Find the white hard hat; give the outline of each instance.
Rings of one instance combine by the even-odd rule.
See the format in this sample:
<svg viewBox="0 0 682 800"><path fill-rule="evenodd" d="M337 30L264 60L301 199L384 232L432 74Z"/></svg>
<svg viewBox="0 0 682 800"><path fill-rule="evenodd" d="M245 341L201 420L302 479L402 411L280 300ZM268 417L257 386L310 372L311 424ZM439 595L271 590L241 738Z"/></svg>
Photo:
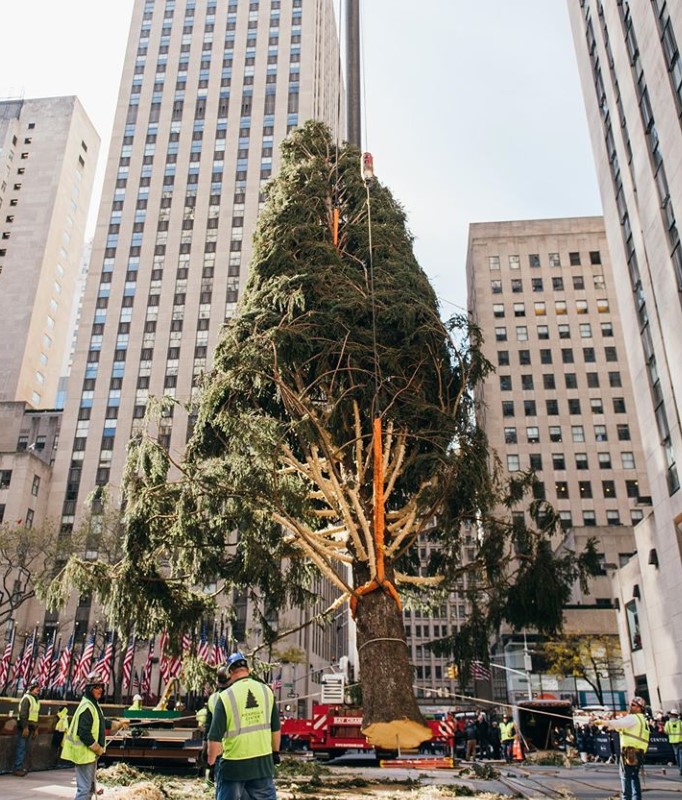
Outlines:
<svg viewBox="0 0 682 800"><path fill-rule="evenodd" d="M677 708L673 708L669 710L669 715L679 716L679 711Z"/></svg>

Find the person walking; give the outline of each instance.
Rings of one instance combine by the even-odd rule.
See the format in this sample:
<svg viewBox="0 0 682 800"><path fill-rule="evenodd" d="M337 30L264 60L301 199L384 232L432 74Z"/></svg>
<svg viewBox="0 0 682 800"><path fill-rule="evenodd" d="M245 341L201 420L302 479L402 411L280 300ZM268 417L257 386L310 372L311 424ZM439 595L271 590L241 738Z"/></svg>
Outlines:
<svg viewBox="0 0 682 800"><path fill-rule="evenodd" d="M644 756L648 748L650 729L645 715L646 701L638 696L634 696L630 702L629 713L625 716L610 720L597 720L596 724L618 732L620 737L620 762L621 800L642 800L641 786L639 773L644 760Z"/></svg>
<svg viewBox="0 0 682 800"><path fill-rule="evenodd" d="M217 800L240 800L248 794L251 800L276 800L276 791L274 781L274 768L280 759L280 722L278 710L272 690L269 686L251 677L247 660L240 651L228 657L227 668L230 685L221 691L215 705L208 737L208 763L213 766L220 756L220 761L216 770Z"/></svg>
<svg viewBox="0 0 682 800"><path fill-rule="evenodd" d="M465 725L466 751L464 760L469 761L475 761L476 759L477 737L476 720L472 718L467 718Z"/></svg>
<svg viewBox="0 0 682 800"><path fill-rule="evenodd" d="M62 745L62 759L74 762L76 775L76 791L75 800L91 800L92 795L97 792L95 783L97 760L105 751L106 744L105 731L106 727L110 727L113 734L129 725L128 720L118 720L110 721L105 719L99 703L104 693L104 681L98 672L92 672L87 675L83 696L66 733Z"/></svg>
<svg viewBox="0 0 682 800"><path fill-rule="evenodd" d="M680 775L682 775L682 724L678 709L674 708L669 711L669 719L665 722L664 731L667 736L674 753L675 759Z"/></svg>
<svg viewBox="0 0 682 800"><path fill-rule="evenodd" d="M41 689L40 682L33 678L19 704L17 728L17 738L13 774L21 778L27 774L24 764L29 745L29 739L35 739L38 734L38 728L40 708L39 696Z"/></svg>
<svg viewBox="0 0 682 800"><path fill-rule="evenodd" d="M513 747L515 739L516 731L514 723L510 718L508 714L504 714L500 726L500 734L502 754L506 762L510 763L513 759Z"/></svg>

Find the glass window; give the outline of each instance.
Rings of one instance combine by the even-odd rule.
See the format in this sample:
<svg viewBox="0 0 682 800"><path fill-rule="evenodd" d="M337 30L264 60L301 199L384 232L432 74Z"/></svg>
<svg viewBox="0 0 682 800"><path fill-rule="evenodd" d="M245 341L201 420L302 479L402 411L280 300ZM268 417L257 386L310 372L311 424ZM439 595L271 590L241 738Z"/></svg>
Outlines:
<svg viewBox="0 0 682 800"><path fill-rule="evenodd" d="M565 384L566 388L571 389L576 389L578 385L576 373L565 373Z"/></svg>
<svg viewBox="0 0 682 800"><path fill-rule="evenodd" d="M549 263L550 267L560 267L561 265L560 253L549 253Z"/></svg>
<svg viewBox="0 0 682 800"><path fill-rule="evenodd" d="M558 315L567 315L567 302L562 300L563 301L555 301L555 313Z"/></svg>
<svg viewBox="0 0 682 800"><path fill-rule="evenodd" d="M588 372L586 376L587 378L587 382L588 388L598 388L600 384L599 383L599 374L596 372Z"/></svg>
<svg viewBox="0 0 682 800"><path fill-rule="evenodd" d="M546 306L545 302L534 302L535 316L546 316Z"/></svg>
<svg viewBox="0 0 682 800"><path fill-rule="evenodd" d="M489 266L490 270L500 270L500 259L498 255L494 256L489 256Z"/></svg>
<svg viewBox="0 0 682 800"><path fill-rule="evenodd" d="M584 279L583 275L577 275L572 277L573 288L576 290L582 290L585 288Z"/></svg>
<svg viewBox="0 0 682 800"><path fill-rule="evenodd" d="M552 353L550 349L540 349L540 359L542 364L552 364Z"/></svg>
<svg viewBox="0 0 682 800"><path fill-rule="evenodd" d="M500 391L512 391L512 379L511 375L500 375L499 378Z"/></svg>
<svg viewBox="0 0 682 800"><path fill-rule="evenodd" d="M559 324L558 327L559 339L571 339L570 332L570 326L567 324Z"/></svg>
<svg viewBox="0 0 682 800"><path fill-rule="evenodd" d="M539 432L539 428L535 426L530 426L526 428L527 435L527 439L528 443L539 443L540 439Z"/></svg>
<svg viewBox="0 0 682 800"><path fill-rule="evenodd" d="M514 417L514 405L513 401L502 401L502 411L503 417Z"/></svg>
<svg viewBox="0 0 682 800"><path fill-rule="evenodd" d="M569 499L569 492L568 483L564 481L556 481L555 484L555 489L556 495L558 500Z"/></svg>
<svg viewBox="0 0 682 800"><path fill-rule="evenodd" d="M597 265L601 264L601 256L600 251L590 251L590 265Z"/></svg>
<svg viewBox="0 0 682 800"><path fill-rule="evenodd" d="M594 428L595 437L595 441L604 442L608 440L606 425L595 425Z"/></svg>
<svg viewBox="0 0 682 800"><path fill-rule="evenodd" d="M631 452L621 452L621 460L623 469L635 469L635 463L634 454Z"/></svg>
<svg viewBox="0 0 682 800"><path fill-rule="evenodd" d="M547 399L546 402L546 411L548 416L555 416L559 414L559 409L558 400L554 399Z"/></svg>
<svg viewBox="0 0 682 800"><path fill-rule="evenodd" d="M626 407L624 398L620 397L613 397L613 408L615 413L626 413Z"/></svg>
<svg viewBox="0 0 682 800"><path fill-rule="evenodd" d="M543 340L549 340L549 330L548 326L544 325L537 325L537 331L538 339Z"/></svg>
<svg viewBox="0 0 682 800"><path fill-rule="evenodd" d="M587 527L591 527L596 526L596 513L592 510L583 510L583 525Z"/></svg>
<svg viewBox="0 0 682 800"><path fill-rule="evenodd" d="M562 348L561 352L562 354L562 363L574 363L574 356L572 348Z"/></svg>
<svg viewBox="0 0 682 800"><path fill-rule="evenodd" d="M564 291L564 284L563 277L558 276L552 278L552 288L556 291Z"/></svg>
<svg viewBox="0 0 682 800"><path fill-rule="evenodd" d="M569 262L571 266L578 266L581 264L580 257L580 252L569 252Z"/></svg>
<svg viewBox="0 0 682 800"><path fill-rule="evenodd" d="M548 390L552 390L556 388L556 384L555 375L552 373L547 374L543 374L543 388Z"/></svg>
<svg viewBox="0 0 682 800"><path fill-rule="evenodd" d="M586 300L576 300L576 310L578 314L588 314L588 305Z"/></svg>
<svg viewBox="0 0 682 800"><path fill-rule="evenodd" d="M625 607L626 617L630 642L631 651L636 651L642 649L642 641L637 609L636 600L632 599Z"/></svg>
<svg viewBox="0 0 682 800"><path fill-rule="evenodd" d="M628 424L617 424L617 435L619 441L629 441L631 437Z"/></svg>
<svg viewBox="0 0 682 800"><path fill-rule="evenodd" d="M593 284L596 289L605 289L605 280L603 274L598 274L593 276Z"/></svg>
<svg viewBox="0 0 682 800"><path fill-rule="evenodd" d="M601 333L604 338L609 338L613 337L613 326L611 322L600 323Z"/></svg>
<svg viewBox="0 0 682 800"><path fill-rule="evenodd" d="M581 323L579 327L580 333L581 338L591 338L592 336L591 323Z"/></svg>
<svg viewBox="0 0 682 800"><path fill-rule="evenodd" d="M592 413L597 414L603 414L603 402L601 398L590 398L590 406Z"/></svg>
<svg viewBox="0 0 682 800"><path fill-rule="evenodd" d="M591 482L589 481L579 481L578 485L581 499L591 499L593 496Z"/></svg>
<svg viewBox="0 0 682 800"><path fill-rule="evenodd" d="M492 294L497 294L502 293L502 280L491 280L491 290Z"/></svg>
<svg viewBox="0 0 682 800"><path fill-rule="evenodd" d="M506 327L495 327L495 335L496 341L507 341L507 331Z"/></svg>
<svg viewBox="0 0 682 800"><path fill-rule="evenodd" d="M585 442L585 436L584 429L582 425L576 425L571 427L572 435L572 442Z"/></svg>
<svg viewBox="0 0 682 800"><path fill-rule="evenodd" d="M534 400L524 400L523 404L524 408L524 412L525 416L537 416L536 403Z"/></svg>
<svg viewBox="0 0 682 800"><path fill-rule="evenodd" d="M616 497L615 481L611 480L603 480L602 483L603 496L606 498L611 498Z"/></svg>
<svg viewBox="0 0 682 800"><path fill-rule="evenodd" d="M521 376L522 388L524 390L533 390L534 386L533 376L530 374L525 374Z"/></svg>
<svg viewBox="0 0 682 800"><path fill-rule="evenodd" d="M565 455L562 453L552 453L552 463L553 469L558 470L565 470L566 466Z"/></svg>
<svg viewBox="0 0 682 800"><path fill-rule="evenodd" d="M517 429L514 427L505 427L504 432L505 444L513 444L517 443Z"/></svg>
<svg viewBox="0 0 682 800"><path fill-rule="evenodd" d="M575 464L577 470L586 470L589 468L588 463L588 458L586 453L575 453Z"/></svg>
<svg viewBox="0 0 682 800"><path fill-rule="evenodd" d="M511 285L512 293L522 293L523 290L522 285L522 279L511 279Z"/></svg>
<svg viewBox="0 0 682 800"><path fill-rule="evenodd" d="M549 426L549 437L551 442L562 442L562 432L560 426Z"/></svg>
<svg viewBox="0 0 682 800"><path fill-rule="evenodd" d="M609 346L604 348L605 352L605 357L607 362L614 362L618 360L617 352L617 348L614 346Z"/></svg>
<svg viewBox="0 0 682 800"><path fill-rule="evenodd" d="M626 493L628 498L637 500L639 497L639 486L637 480L625 480L626 489Z"/></svg>
<svg viewBox="0 0 682 800"><path fill-rule="evenodd" d="M508 471L512 472L520 470L520 460L518 454L507 454L507 467Z"/></svg>
<svg viewBox="0 0 682 800"><path fill-rule="evenodd" d="M613 371L608 373L609 386L613 388L618 388L622 387L621 375L619 371Z"/></svg>
<svg viewBox="0 0 682 800"><path fill-rule="evenodd" d="M520 268L520 257L517 255L509 255L509 267L514 270Z"/></svg>
<svg viewBox="0 0 682 800"><path fill-rule="evenodd" d="M606 519L607 525L612 526L620 526L621 522L620 515L618 510L606 510Z"/></svg>
<svg viewBox="0 0 682 800"><path fill-rule="evenodd" d="M540 254L529 254L529 264L531 268L539 268L541 265Z"/></svg>
<svg viewBox="0 0 682 800"><path fill-rule="evenodd" d="M531 470L538 471L542 471L543 467L542 458L542 454L529 454L529 465Z"/></svg>
<svg viewBox="0 0 682 800"><path fill-rule="evenodd" d="M598 456L599 465L601 469L611 469L612 465L610 453L606 452L600 452Z"/></svg>
<svg viewBox="0 0 682 800"><path fill-rule="evenodd" d="M543 278L532 278L531 283L533 293L534 292L543 292Z"/></svg>
<svg viewBox="0 0 682 800"><path fill-rule="evenodd" d="M569 398L568 403L569 415L579 415L581 412L581 406L579 398Z"/></svg>
<svg viewBox="0 0 682 800"><path fill-rule="evenodd" d="M525 349L523 350L519 350L519 362L522 366L531 364L531 360L530 351Z"/></svg>
<svg viewBox="0 0 682 800"><path fill-rule="evenodd" d="M517 341L528 341L528 331L527 326L517 326L516 329Z"/></svg>
<svg viewBox="0 0 682 800"><path fill-rule="evenodd" d="M509 351L498 351L497 356L498 366L506 366L510 364Z"/></svg>
<svg viewBox="0 0 682 800"><path fill-rule="evenodd" d="M501 318L505 316L505 311L504 304L493 304L493 316L497 318Z"/></svg>
<svg viewBox="0 0 682 800"><path fill-rule="evenodd" d="M605 313L609 312L609 301L605 298L597 299L597 309L599 313Z"/></svg>

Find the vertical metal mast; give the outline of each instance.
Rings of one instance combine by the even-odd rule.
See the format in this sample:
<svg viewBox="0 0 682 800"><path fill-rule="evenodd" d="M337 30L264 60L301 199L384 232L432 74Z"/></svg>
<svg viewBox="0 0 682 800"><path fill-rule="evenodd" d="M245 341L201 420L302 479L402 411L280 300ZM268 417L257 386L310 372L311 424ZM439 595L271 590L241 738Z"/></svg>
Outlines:
<svg viewBox="0 0 682 800"><path fill-rule="evenodd" d="M349 142L361 149L361 94L359 8L359 0L346 0L346 75L347 85L346 89L347 95L347 138Z"/></svg>

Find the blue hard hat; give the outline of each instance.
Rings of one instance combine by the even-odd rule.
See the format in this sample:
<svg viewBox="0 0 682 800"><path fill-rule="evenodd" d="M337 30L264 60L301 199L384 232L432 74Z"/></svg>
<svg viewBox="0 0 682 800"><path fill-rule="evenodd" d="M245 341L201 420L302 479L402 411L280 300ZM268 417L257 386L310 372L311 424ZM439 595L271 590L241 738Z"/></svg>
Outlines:
<svg viewBox="0 0 682 800"><path fill-rule="evenodd" d="M245 656L242 652L238 651L229 656L226 664L228 671L232 671L238 668L244 667L248 667L248 663Z"/></svg>

